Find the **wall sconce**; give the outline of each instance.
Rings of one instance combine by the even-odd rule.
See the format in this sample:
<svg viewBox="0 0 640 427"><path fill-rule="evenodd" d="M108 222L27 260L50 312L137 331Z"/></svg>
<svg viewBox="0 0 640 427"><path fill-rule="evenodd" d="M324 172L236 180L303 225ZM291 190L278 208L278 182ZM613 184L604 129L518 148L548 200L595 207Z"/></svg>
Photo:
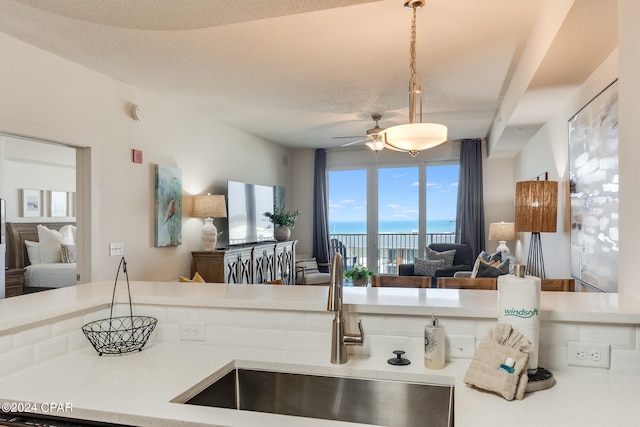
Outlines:
<svg viewBox="0 0 640 427"><path fill-rule="evenodd" d="M527 263L527 273L541 278L545 277L544 265L540 235L541 232L556 232L558 193L558 181L534 180L532 181L516 182L515 232L532 232Z"/></svg>
<svg viewBox="0 0 640 427"><path fill-rule="evenodd" d="M209 194L202 196L195 196L193 199L193 208L192 217L205 218L205 223L201 231L202 249L205 251L212 251L216 249L218 231L213 222L213 218L226 218L226 204L224 195L214 195Z"/></svg>

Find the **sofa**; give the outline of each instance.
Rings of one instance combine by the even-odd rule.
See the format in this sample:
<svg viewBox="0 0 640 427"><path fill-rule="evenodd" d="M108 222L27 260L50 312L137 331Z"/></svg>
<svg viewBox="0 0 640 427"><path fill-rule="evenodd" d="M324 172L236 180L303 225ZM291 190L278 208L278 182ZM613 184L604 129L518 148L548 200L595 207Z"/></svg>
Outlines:
<svg viewBox="0 0 640 427"><path fill-rule="evenodd" d="M428 246L431 250L438 252L443 252L455 249L455 253L452 266L437 269L432 275L432 286L435 286L438 277L453 277L456 272L461 271L472 271L476 257L473 253L472 247L468 244L456 243L433 243ZM403 276L415 276L415 263L408 263L398 265L398 275Z"/></svg>

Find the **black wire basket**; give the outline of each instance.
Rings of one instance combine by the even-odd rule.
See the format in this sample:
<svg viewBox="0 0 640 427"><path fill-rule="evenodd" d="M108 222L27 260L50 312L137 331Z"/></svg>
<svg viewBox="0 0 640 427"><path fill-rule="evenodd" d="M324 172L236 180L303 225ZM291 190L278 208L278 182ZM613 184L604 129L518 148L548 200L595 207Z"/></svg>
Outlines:
<svg viewBox="0 0 640 427"><path fill-rule="evenodd" d="M82 328L83 332L100 356L104 354L115 355L120 355L142 350L157 324L157 319L152 317L142 316L133 316L130 288L125 258L122 257L116 276L113 293L109 318L95 321L85 324ZM121 267L125 274L127 283L129 303L130 315L128 316L113 317L113 308L118 277Z"/></svg>

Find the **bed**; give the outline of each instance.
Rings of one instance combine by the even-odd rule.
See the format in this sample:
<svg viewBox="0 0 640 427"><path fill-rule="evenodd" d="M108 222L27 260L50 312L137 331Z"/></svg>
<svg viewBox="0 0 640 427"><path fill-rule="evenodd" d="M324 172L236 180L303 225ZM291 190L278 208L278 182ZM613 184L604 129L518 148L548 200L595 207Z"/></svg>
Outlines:
<svg viewBox="0 0 640 427"><path fill-rule="evenodd" d="M32 263L29 259L26 242L39 242L38 225L43 225L52 230L61 230L64 226L76 225L72 222L38 223L7 223L6 224L7 231L7 268L25 268L25 275L24 293L28 293L69 286L76 284L76 262L60 262Z"/></svg>

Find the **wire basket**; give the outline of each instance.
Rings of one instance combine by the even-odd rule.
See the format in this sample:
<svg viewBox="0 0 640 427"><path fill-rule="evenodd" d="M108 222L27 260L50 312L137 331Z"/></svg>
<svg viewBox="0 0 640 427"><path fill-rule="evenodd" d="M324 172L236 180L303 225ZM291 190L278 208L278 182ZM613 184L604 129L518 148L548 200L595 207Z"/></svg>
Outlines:
<svg viewBox="0 0 640 427"><path fill-rule="evenodd" d="M152 317L142 316L133 316L130 288L125 258L122 257L116 276L113 293L109 318L95 321L86 324L81 328L84 334L101 357L103 354L116 355L126 354L137 351L141 351L157 324L157 319ZM113 317L113 308L118 277L121 267L126 276L128 292L130 315L128 316Z"/></svg>

